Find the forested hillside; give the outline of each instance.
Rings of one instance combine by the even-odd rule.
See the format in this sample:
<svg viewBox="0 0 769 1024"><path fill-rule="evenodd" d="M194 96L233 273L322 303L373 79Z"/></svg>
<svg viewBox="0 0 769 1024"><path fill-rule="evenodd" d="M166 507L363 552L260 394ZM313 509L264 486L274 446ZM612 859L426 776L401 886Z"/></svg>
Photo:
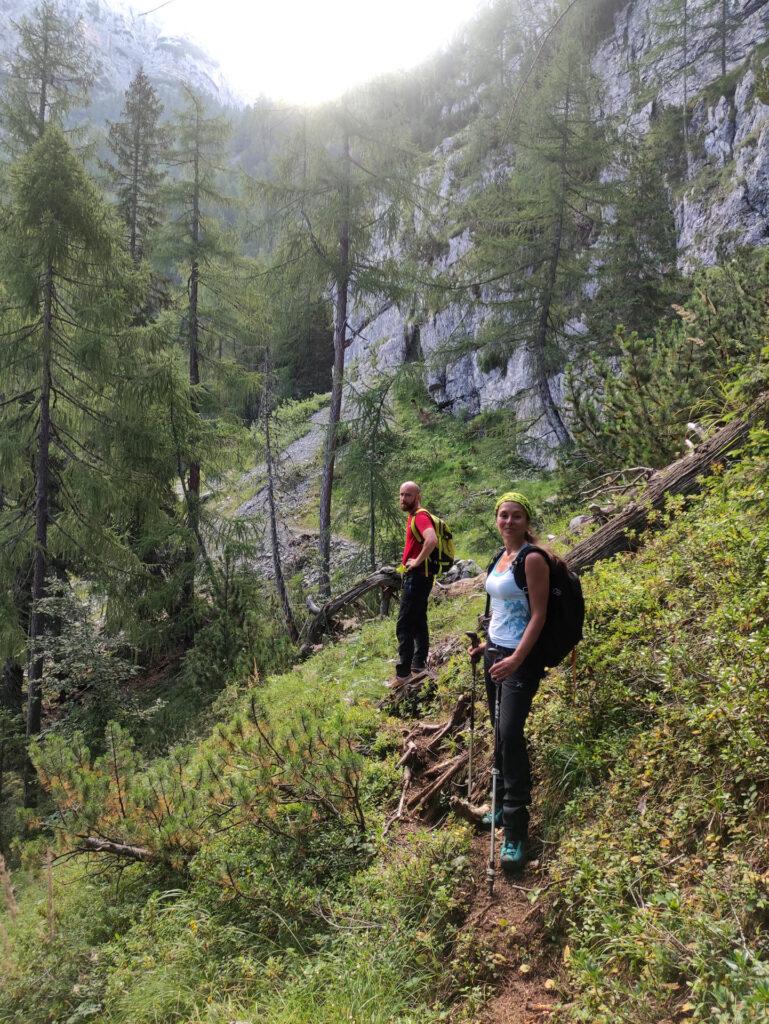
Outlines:
<svg viewBox="0 0 769 1024"><path fill-rule="evenodd" d="M757 0L583 0L533 9L523 0L493 2L434 60L307 111L268 101L237 107L205 55L169 43L128 11L49 0L0 9L9 22L0 87L0 1023L355 1024L506 1021L749 1024L769 1019L767 810L769 255L768 5ZM464 636L483 609L481 567L498 546L493 498L515 486L535 505L537 531L581 570L589 615L575 665L547 673L529 723L536 784L531 863L485 895L486 840L473 829L491 777L491 734L477 692L474 787L466 793L473 685ZM388 591L401 581L384 571L385 590L327 605L363 577L400 559L404 530L396 492L401 479L419 480L427 506L450 522L467 578L435 585L429 671L402 691L388 689L397 649Z"/></svg>

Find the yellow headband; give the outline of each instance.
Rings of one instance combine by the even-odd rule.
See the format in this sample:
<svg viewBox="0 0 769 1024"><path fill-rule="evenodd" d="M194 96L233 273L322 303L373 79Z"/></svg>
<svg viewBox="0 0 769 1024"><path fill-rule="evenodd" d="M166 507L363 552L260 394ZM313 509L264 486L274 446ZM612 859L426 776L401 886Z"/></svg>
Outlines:
<svg viewBox="0 0 769 1024"><path fill-rule="evenodd" d="M495 516L503 502L514 502L520 505L525 511L529 520L532 521L534 517L534 512L533 507L530 501L523 493L515 491L504 492L497 500L495 507Z"/></svg>

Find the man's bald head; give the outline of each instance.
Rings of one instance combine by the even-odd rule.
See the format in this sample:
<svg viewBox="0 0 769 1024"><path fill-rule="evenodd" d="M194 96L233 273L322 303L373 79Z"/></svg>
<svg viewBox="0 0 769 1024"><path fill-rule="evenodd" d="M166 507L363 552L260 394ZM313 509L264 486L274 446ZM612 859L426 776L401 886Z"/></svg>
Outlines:
<svg viewBox="0 0 769 1024"><path fill-rule="evenodd" d="M418 484L413 481L406 481L400 485L399 494L399 503L402 510L408 512L413 512L419 507L421 499L421 490Z"/></svg>

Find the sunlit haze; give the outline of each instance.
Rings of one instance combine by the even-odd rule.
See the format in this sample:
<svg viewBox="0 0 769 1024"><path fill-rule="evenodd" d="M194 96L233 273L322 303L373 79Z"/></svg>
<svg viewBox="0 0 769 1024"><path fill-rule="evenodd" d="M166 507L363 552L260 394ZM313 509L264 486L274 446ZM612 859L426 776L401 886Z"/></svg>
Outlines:
<svg viewBox="0 0 769 1024"><path fill-rule="evenodd" d="M238 0L173 0L150 17L170 33L186 36L202 45L217 62L234 90L249 102L261 95L303 104L315 104L339 95L349 88L386 72L407 69L444 47L479 8L486 5L480 0L275 0L269 3Z"/></svg>

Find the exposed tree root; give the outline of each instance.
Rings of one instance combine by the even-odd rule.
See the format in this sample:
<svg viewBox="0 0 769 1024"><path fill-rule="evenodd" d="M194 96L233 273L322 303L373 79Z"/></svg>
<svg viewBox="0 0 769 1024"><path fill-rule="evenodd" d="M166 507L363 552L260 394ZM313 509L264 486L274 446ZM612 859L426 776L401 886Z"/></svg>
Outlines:
<svg viewBox="0 0 769 1024"><path fill-rule="evenodd" d="M426 807L453 779L460 770L468 763L468 751L463 751L447 761L441 762L435 766L426 775L426 779L437 774L437 778L408 801L407 807L412 811Z"/></svg>
<svg viewBox="0 0 769 1024"><path fill-rule="evenodd" d="M477 805L456 795L452 795L449 802L452 809L457 816L469 822L474 825L479 825L484 815L488 810L488 804Z"/></svg>

